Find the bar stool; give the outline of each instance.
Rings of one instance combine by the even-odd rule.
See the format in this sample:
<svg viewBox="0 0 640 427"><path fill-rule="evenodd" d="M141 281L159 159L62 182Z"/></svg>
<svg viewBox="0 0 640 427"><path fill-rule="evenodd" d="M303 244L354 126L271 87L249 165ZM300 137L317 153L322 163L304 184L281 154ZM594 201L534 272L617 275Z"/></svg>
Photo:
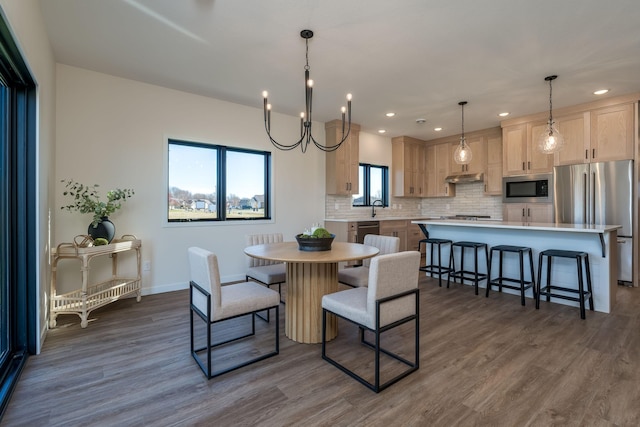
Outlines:
<svg viewBox="0 0 640 427"><path fill-rule="evenodd" d="M590 310L594 312L594 307L591 282L589 261L587 252L549 249L540 253L539 259L537 289L536 306L539 310L540 296L545 294L547 302L552 297L579 302L581 319L585 319L585 299L589 301ZM578 289L564 287L555 285L551 285L551 270L552 260L554 257L563 258L572 258L576 260L578 277ZM541 290L542 274L542 264L546 256L547 262L547 269L546 286ZM583 269L583 261L586 275L587 291L584 290ZM565 293L574 293L579 295L576 298ZM553 291L564 292L558 293Z"/></svg>
<svg viewBox="0 0 640 427"><path fill-rule="evenodd" d="M438 277L439 286L442 287L442 274L449 274L451 268L442 265L442 245L450 245L454 242L448 239L430 238L427 230L425 224L418 224L426 238L420 240L418 249L421 253L421 245L425 243L425 265L419 267L419 270L430 274L432 276L437 275ZM434 248L437 244L437 253L438 257L437 264L434 263ZM426 256L429 249L430 249L430 264L428 264Z"/></svg>
<svg viewBox="0 0 640 427"><path fill-rule="evenodd" d="M471 281L475 286L475 294L478 295L478 285L480 281L487 279L487 274L483 273L479 273L478 266L478 249L484 248L485 254L485 260L487 264L487 272L489 267L488 258L488 245L485 243L466 241L459 241L453 243L451 247L450 261L449 266L450 271L447 280L447 288L449 288L450 279L453 278L454 282L459 278L464 285L464 280ZM464 261L465 249L473 249L474 253L474 271L464 269ZM460 247L460 270L455 270L455 248Z"/></svg>
<svg viewBox="0 0 640 427"><path fill-rule="evenodd" d="M489 277L486 289L486 297L489 297L489 293L492 286L497 286L500 293L503 287L516 290L520 290L521 300L521 305L525 307L525 293L526 289L532 288L534 300L536 296L534 269L531 248L527 247L506 245L499 245L491 248L490 252L488 273ZM503 255L506 253L513 253L518 254L519 262L519 278L505 277L503 274ZM491 276L492 263L494 251L499 252L499 269L498 276L492 279ZM529 256L530 272L530 281L526 281L524 275L524 255L526 252Z"/></svg>

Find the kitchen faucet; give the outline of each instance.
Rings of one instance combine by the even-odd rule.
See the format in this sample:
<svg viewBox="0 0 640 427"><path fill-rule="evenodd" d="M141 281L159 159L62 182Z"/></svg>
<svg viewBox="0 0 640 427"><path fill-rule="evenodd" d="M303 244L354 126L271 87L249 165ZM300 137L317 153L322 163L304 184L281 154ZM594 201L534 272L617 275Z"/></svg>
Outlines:
<svg viewBox="0 0 640 427"><path fill-rule="evenodd" d="M375 209L376 203L379 203L378 206L384 207L382 200L378 199L379 200L375 200L372 204L372 217L373 219L376 215Z"/></svg>

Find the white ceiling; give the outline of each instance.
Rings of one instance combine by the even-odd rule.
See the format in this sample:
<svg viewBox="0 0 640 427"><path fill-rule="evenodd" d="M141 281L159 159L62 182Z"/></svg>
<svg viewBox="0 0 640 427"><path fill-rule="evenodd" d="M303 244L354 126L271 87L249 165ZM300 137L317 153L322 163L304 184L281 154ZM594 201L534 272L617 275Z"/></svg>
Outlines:
<svg viewBox="0 0 640 427"><path fill-rule="evenodd" d="M509 111L512 118L548 110L549 88L543 77L556 73L559 77L553 83L553 108L557 108L595 100L594 90L607 87L611 91L605 97L640 92L640 0L200 0L41 0L44 17L57 62L255 107L262 108L262 91L267 89L274 111L296 116L303 110L305 45L299 31L310 28L315 34L309 43L309 62L314 83L314 120L326 121L338 118L346 93L353 93L353 120L368 133L387 128L387 136L407 135L426 140L460 133L460 101L465 99L465 132L499 126L498 112ZM432 130L435 125L445 128L440 134ZM384 117L389 110L397 114L392 119ZM427 119L425 124L415 123L418 118ZM272 129L279 127L274 119Z"/></svg>

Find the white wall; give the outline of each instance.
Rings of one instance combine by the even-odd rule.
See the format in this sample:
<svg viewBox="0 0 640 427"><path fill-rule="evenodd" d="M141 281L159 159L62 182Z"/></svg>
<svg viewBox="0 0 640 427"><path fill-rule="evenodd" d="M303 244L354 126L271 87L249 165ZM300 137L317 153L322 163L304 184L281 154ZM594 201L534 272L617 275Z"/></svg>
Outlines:
<svg viewBox="0 0 640 427"><path fill-rule="evenodd" d="M298 150L283 152L274 148L265 135L261 99L257 94L256 108L252 108L59 64L57 68L56 197L55 223L56 243L69 242L78 234L84 234L91 219L88 214L71 213L59 209L65 202L61 180L70 178L86 184L99 184L103 194L111 188L133 188L137 194L110 218L116 225L116 235L133 234L143 241L143 261L151 261L151 271L143 273L143 295L185 288L189 279L186 251L189 246L199 245L218 254L223 281L244 279L246 257L243 252L245 234L280 231L288 241L305 228L324 219L325 179L325 154L312 146L304 155ZM274 177L274 213L272 221L207 224L168 224L166 220L167 190L165 171L166 141L168 137L272 151ZM299 133L299 118L272 113L272 126L279 141L290 143ZM316 139L324 141L324 126L315 123L314 132Z"/></svg>
<svg viewBox="0 0 640 427"><path fill-rule="evenodd" d="M51 195L53 190L52 179L54 173L53 154L55 150L54 134L55 128L55 63L46 33L38 0L0 0L2 11L11 28L18 45L37 84L37 166L38 170L37 183L38 191L36 240L38 261L38 293L39 321L37 326L41 339L38 346L38 353L46 332L47 300L46 295L49 288L50 276L49 272L50 220Z"/></svg>

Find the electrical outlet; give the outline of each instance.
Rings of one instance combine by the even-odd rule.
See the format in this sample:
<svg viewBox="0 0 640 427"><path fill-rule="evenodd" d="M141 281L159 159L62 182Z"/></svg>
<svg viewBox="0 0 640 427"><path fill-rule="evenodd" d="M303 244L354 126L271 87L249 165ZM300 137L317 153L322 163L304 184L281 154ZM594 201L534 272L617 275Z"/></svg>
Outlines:
<svg viewBox="0 0 640 427"><path fill-rule="evenodd" d="M143 264L143 271L150 271L151 267L151 265L150 261L144 261Z"/></svg>

